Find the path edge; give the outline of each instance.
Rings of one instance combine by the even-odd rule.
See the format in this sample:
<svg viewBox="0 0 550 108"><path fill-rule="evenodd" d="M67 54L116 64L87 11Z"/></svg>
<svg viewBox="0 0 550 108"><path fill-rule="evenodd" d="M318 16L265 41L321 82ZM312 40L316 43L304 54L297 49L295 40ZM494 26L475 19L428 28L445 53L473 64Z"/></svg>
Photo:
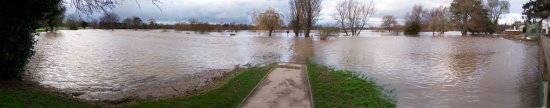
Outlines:
<svg viewBox="0 0 550 108"><path fill-rule="evenodd" d="M262 78L256 85L248 94L239 104L237 107L237 108L241 108L242 105L250 96L264 80L273 70L279 66L279 63L275 63L275 67L271 68L268 73L265 74Z"/></svg>
<svg viewBox="0 0 550 108"><path fill-rule="evenodd" d="M310 95L310 98L311 102L310 100L311 104L310 102L312 108L315 108L314 103L314 101L312 91L313 90L311 85L310 82L309 73L307 63L303 65L305 66L304 70L305 69L307 81Z"/></svg>

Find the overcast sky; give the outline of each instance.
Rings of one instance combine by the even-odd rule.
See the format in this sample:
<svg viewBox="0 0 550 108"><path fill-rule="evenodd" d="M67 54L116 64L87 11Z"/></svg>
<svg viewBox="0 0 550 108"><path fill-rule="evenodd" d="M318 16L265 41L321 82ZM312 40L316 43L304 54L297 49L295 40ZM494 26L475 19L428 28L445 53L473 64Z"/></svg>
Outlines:
<svg viewBox="0 0 550 108"><path fill-rule="evenodd" d="M216 23L229 23L231 22L251 24L250 15L252 11L265 9L271 7L283 13L287 18L289 9L288 0L159 0L162 2L158 4L159 8L154 5L148 0L124 0L112 10L119 15L122 19L127 17L136 16L140 17L144 20L153 18L162 23L173 23L195 19ZM374 2L376 12L374 16L370 21L371 25L378 26L380 23L381 17L387 15L394 15L402 24L404 15L411 10L415 4L421 4L426 8L432 8L442 6L449 6L452 0L372 0ZM331 17L335 12L335 6L340 0L323 0L322 4L321 19L317 24L334 24L335 21ZM521 5L527 0L510 0L511 10L509 14L504 15L504 18L500 20L500 23L510 22L515 19L520 20L522 10ZM70 6L66 14L72 14L76 11ZM367 2L371 0L358 0ZM93 16L97 18L98 14ZM285 22L289 19L285 18Z"/></svg>

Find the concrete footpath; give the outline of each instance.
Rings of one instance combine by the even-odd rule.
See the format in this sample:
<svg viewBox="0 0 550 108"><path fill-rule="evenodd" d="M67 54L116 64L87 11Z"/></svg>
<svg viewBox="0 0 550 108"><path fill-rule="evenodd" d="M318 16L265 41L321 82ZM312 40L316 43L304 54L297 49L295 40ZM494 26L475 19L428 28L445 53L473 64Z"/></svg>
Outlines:
<svg viewBox="0 0 550 108"><path fill-rule="evenodd" d="M305 65L299 64L279 64L279 66L269 73L265 79L261 81L259 85L246 99L241 105L242 108L306 108L311 108L312 104L310 91L306 69Z"/></svg>

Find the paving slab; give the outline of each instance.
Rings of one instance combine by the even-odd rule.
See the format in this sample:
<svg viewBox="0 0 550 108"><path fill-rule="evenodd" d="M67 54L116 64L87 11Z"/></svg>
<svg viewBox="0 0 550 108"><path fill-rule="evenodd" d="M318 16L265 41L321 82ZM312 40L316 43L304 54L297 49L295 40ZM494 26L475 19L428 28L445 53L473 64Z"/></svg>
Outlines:
<svg viewBox="0 0 550 108"><path fill-rule="evenodd" d="M272 71L268 75L244 102L241 106L243 108L312 108L310 91L307 74L305 70L305 65L299 64L279 64L279 66Z"/></svg>

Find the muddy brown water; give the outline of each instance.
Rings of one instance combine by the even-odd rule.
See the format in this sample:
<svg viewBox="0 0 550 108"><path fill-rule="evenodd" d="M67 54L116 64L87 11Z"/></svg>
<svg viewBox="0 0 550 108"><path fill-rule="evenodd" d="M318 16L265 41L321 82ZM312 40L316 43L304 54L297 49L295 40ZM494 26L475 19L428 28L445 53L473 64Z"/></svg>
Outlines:
<svg viewBox="0 0 550 108"><path fill-rule="evenodd" d="M274 62L284 62L303 63L307 57L318 63L341 69L353 70L365 78L373 80L384 88L386 93L395 99L399 107L536 107L539 101L538 47L537 43L516 41L498 38L474 37L466 37L454 36L458 33L433 38L430 33L417 37L395 36L365 31L360 37L340 37L322 41L317 39L290 36L285 33L276 33L272 38L258 32L243 31L234 36L224 33L215 32L208 34L200 34L172 31L164 32L160 30L143 31L125 30L79 30L77 31L59 31L55 33L42 33L37 38L36 53L27 66L27 78L48 87L71 94L80 99L100 101L113 101L138 98L137 99L170 97L189 92L203 89L205 85L212 83L212 79L222 76L238 65L253 64L266 64Z"/></svg>

